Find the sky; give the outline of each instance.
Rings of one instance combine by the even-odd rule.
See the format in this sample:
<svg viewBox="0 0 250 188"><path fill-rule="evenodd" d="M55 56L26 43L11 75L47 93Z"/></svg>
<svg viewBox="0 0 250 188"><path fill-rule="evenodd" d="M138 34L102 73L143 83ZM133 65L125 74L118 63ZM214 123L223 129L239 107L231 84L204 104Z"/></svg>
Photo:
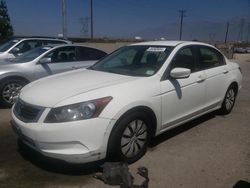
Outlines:
<svg viewBox="0 0 250 188"><path fill-rule="evenodd" d="M179 39L180 16L178 11L182 9L186 10L185 16L183 22L183 40L190 40L194 39L201 40L224 40L226 26L226 22L230 22L228 40L246 40L248 29L250 22L250 0L171 0L93 0L94 30L94 37L103 38L101 37L116 38L134 38L136 35L146 39L158 39L162 37L169 39ZM7 4L15 35L51 36L54 37L63 32L62 31L61 0L5 0ZM90 27L86 33L86 23L85 18L90 16L90 0L65 0L67 9L67 25L69 37L86 37L90 36ZM240 25L243 25L243 31L240 30ZM84 26L85 32L82 31Z"/></svg>

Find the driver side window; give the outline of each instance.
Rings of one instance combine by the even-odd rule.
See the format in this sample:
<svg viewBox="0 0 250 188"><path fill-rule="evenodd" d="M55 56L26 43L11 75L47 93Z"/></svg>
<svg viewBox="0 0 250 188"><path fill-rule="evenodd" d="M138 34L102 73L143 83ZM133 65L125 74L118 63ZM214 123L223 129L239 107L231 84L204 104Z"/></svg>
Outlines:
<svg viewBox="0 0 250 188"><path fill-rule="evenodd" d="M43 57L46 58L51 58L51 63L55 63L68 62L76 61L75 56L76 51L75 53L75 47L62 47L57 49L56 49L52 51Z"/></svg>
<svg viewBox="0 0 250 188"><path fill-rule="evenodd" d="M173 58L170 67L171 65L171 69L176 68L186 68L191 70L191 72L193 72L197 71L196 63L195 62L194 51L193 47L187 47L180 49L176 54L174 58Z"/></svg>

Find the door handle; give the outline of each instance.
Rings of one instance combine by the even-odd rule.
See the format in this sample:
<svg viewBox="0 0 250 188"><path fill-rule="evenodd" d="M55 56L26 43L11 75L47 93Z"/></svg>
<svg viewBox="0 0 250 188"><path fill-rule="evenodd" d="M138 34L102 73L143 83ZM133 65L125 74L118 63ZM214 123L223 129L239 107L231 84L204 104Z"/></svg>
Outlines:
<svg viewBox="0 0 250 188"><path fill-rule="evenodd" d="M202 82L206 79L205 76L201 75L200 74L197 78L197 82L200 83L198 82Z"/></svg>
<svg viewBox="0 0 250 188"><path fill-rule="evenodd" d="M223 72L225 74L227 74L229 71L226 69L224 69Z"/></svg>

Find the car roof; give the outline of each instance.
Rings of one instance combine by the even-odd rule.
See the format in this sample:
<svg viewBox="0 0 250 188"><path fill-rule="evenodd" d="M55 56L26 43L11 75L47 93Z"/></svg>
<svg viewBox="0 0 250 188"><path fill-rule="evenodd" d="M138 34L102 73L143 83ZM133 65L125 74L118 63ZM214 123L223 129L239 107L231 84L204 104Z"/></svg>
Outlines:
<svg viewBox="0 0 250 188"><path fill-rule="evenodd" d="M70 41L62 39L54 38L39 37L28 37L26 38L18 38L21 40L31 40L29 39L33 40L31 39L36 40L49 40L62 41L70 42Z"/></svg>
<svg viewBox="0 0 250 188"><path fill-rule="evenodd" d="M60 41L65 42L69 44L69 43L73 43L71 41L63 39L46 37L12 37L8 39L11 40L16 40L20 41L29 40L45 40Z"/></svg>
<svg viewBox="0 0 250 188"><path fill-rule="evenodd" d="M180 44L193 45L191 44L196 45L194 44L198 45L201 45L212 46L206 43L193 41L173 41L169 40L171 41L151 41L143 42L132 44L130 45L154 45L158 46L156 45L161 46L173 46L173 47L178 45Z"/></svg>
<svg viewBox="0 0 250 188"><path fill-rule="evenodd" d="M98 50L103 52L107 54L106 52L101 49L90 46L79 44L52 44L48 45L40 46L42 47L50 47L54 48L67 47L67 46L72 47L70 46L75 47L84 47Z"/></svg>

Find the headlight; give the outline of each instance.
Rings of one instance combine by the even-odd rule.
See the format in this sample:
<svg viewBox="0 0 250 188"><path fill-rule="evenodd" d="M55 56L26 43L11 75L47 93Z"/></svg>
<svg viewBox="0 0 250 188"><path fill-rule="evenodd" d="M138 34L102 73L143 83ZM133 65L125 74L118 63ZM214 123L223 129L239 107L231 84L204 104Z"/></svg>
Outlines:
<svg viewBox="0 0 250 188"><path fill-rule="evenodd" d="M55 123L64 122L75 121L93 118L98 117L99 115L105 107L112 99L112 97L106 97L102 98L85 102L69 105L51 109L45 120L45 123Z"/></svg>

